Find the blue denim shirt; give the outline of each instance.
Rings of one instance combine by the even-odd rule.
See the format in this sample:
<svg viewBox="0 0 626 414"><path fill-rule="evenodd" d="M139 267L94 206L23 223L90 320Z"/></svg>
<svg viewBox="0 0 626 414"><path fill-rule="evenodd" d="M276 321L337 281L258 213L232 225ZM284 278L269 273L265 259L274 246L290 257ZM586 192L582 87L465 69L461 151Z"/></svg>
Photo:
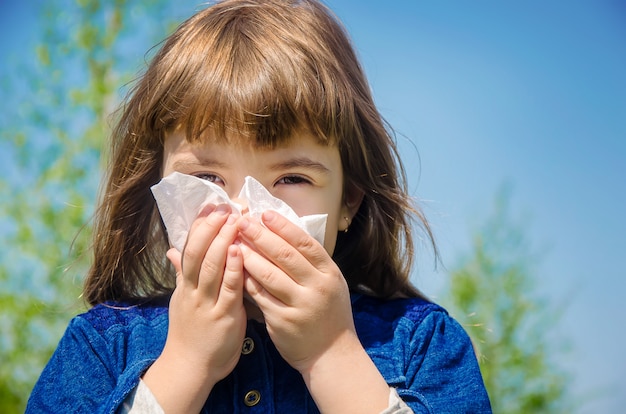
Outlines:
<svg viewBox="0 0 626 414"><path fill-rule="evenodd" d="M360 295L352 295L353 314L358 335L364 347L389 385L396 388L402 399L417 413L491 413L490 405L470 340L462 327L439 306L419 299L402 299L386 301ZM137 386L141 376L159 355L165 343L168 325L167 299L146 304L131 306L110 303L98 305L73 319L32 392L25 412L115 413L126 397ZM319 413L299 373L284 361L272 343L263 324L249 320L240 361L232 373L214 387L203 409L203 413ZM348 395L344 398L358 399L360 395Z"/></svg>

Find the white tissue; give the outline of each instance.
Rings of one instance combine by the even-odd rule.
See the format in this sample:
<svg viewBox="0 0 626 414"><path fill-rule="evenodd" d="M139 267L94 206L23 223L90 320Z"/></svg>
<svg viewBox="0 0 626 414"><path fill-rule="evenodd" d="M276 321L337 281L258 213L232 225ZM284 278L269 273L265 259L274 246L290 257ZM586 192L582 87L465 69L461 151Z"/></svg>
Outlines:
<svg viewBox="0 0 626 414"><path fill-rule="evenodd" d="M183 250L191 225L203 207L210 203L215 205L222 204L229 204L234 212L241 214L242 206L230 200L225 191L218 185L191 175L174 172L161 180L158 184L151 187L152 192L156 200L159 211L166 227L171 245L180 251ZM327 214L319 214L300 217L285 203L281 200L272 196L263 185L252 177L247 176L238 198L247 202L249 215L260 220L261 214L267 210L273 210L279 213L304 230L323 245L324 239Z"/></svg>

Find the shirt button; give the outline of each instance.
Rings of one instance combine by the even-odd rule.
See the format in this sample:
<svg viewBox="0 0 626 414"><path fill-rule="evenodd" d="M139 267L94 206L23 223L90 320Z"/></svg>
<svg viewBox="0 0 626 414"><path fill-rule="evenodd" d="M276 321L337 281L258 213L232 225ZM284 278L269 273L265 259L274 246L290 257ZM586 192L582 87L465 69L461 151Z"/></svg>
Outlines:
<svg viewBox="0 0 626 414"><path fill-rule="evenodd" d="M244 404L249 407L255 406L256 405L260 402L261 396L259 391L255 390L252 390L245 394L244 399Z"/></svg>
<svg viewBox="0 0 626 414"><path fill-rule="evenodd" d="M243 342L241 352L243 355L247 355L251 353L254 349L254 342L252 338L248 337L246 337Z"/></svg>

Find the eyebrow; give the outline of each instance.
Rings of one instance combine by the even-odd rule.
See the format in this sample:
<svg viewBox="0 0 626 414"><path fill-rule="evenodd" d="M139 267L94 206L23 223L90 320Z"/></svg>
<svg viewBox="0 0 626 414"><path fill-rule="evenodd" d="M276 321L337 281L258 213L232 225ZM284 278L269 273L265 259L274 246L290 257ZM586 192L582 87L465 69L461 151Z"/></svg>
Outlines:
<svg viewBox="0 0 626 414"><path fill-rule="evenodd" d="M317 171L323 173L329 173L330 169L323 164L319 162L313 160L307 157L299 157L293 158L272 165L269 167L273 170L283 170L293 168L305 168Z"/></svg>
<svg viewBox="0 0 626 414"><path fill-rule="evenodd" d="M196 167L200 166L203 167L207 167L226 168L227 164L218 160L210 158L201 158L192 157L188 158L184 158L177 160L173 163L173 168L176 169L187 167Z"/></svg>
<svg viewBox="0 0 626 414"><path fill-rule="evenodd" d="M330 173L330 169L322 163L303 156L288 159L271 165L269 168L274 171L285 170L293 168L304 168L320 172L326 174ZM189 158L183 158L175 161L173 164L173 169L182 169L192 167L202 167L223 168L227 168L228 164L213 158L201 158L191 157Z"/></svg>

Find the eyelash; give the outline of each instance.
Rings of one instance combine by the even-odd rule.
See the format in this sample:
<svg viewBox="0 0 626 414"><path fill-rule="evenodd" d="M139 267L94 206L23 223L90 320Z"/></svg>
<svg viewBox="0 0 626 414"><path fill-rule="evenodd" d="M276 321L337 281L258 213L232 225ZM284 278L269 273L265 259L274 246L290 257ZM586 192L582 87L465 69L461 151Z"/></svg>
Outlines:
<svg viewBox="0 0 626 414"><path fill-rule="evenodd" d="M283 184L288 185L292 185L311 184L311 181L308 179L299 175L288 175L280 178L274 185ZM206 173L198 173L193 175L207 181L217 184L223 184L224 180L216 174Z"/></svg>
<svg viewBox="0 0 626 414"><path fill-rule="evenodd" d="M194 176L199 178L213 183L218 184L217 180L221 181L223 183L224 181L218 175L209 173L197 173L199 174L194 174Z"/></svg>
<svg viewBox="0 0 626 414"><path fill-rule="evenodd" d="M297 175L289 175L281 178L275 183L278 184L296 185L300 184L311 184L311 181L301 176ZM287 181L289 182L284 182Z"/></svg>

